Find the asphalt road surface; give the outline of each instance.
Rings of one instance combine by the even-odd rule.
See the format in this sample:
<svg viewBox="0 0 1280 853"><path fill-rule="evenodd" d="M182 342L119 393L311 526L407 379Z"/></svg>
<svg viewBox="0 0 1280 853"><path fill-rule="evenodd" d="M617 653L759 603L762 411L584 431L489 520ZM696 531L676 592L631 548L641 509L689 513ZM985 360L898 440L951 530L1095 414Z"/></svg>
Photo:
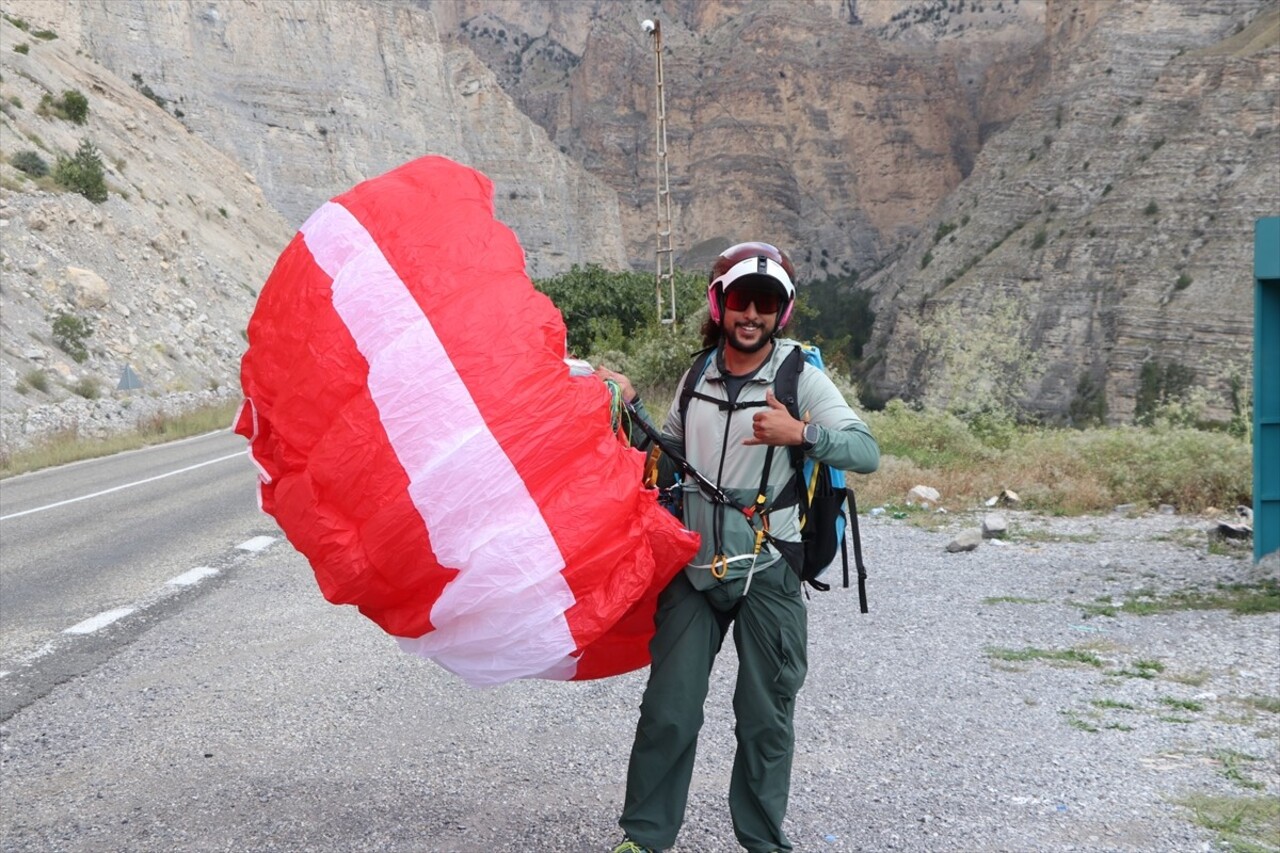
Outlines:
<svg viewBox="0 0 1280 853"><path fill-rule="evenodd" d="M272 520L257 510L254 478L243 439L225 430L189 439L0 480L0 672L6 673L0 692L0 720L11 715L20 705L82 667L67 662L91 649L105 649L98 635L112 622L138 622L172 607L203 583L217 578L218 568L244 552L234 547L258 536L280 536Z"/></svg>

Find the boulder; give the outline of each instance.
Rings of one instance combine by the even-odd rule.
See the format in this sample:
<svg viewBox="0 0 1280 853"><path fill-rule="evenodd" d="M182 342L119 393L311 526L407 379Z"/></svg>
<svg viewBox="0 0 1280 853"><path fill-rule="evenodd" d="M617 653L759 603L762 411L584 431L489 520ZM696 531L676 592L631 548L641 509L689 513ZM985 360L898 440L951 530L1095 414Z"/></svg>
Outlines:
<svg viewBox="0 0 1280 853"><path fill-rule="evenodd" d="M73 303L80 308L92 309L105 307L108 303L110 295L110 289L106 281L92 270L68 266L66 270L65 281L71 287Z"/></svg>
<svg viewBox="0 0 1280 853"><path fill-rule="evenodd" d="M983 539L983 534L982 530L975 528L971 528L962 532L953 539L946 547L946 551L952 553L971 551L975 550L981 543Z"/></svg>
<svg viewBox="0 0 1280 853"><path fill-rule="evenodd" d="M983 539L1002 539L1007 535L1008 527L1008 522L1004 515L997 513L989 513L983 518L981 531Z"/></svg>
<svg viewBox="0 0 1280 853"><path fill-rule="evenodd" d="M913 502L937 504L940 500L940 493L935 489L931 487L923 485L915 485L907 494L906 499Z"/></svg>

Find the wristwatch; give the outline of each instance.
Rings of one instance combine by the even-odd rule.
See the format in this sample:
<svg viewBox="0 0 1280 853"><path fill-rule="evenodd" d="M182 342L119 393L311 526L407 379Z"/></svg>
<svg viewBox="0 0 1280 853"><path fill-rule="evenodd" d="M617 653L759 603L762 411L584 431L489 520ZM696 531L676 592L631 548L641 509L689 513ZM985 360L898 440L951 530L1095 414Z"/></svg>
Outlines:
<svg viewBox="0 0 1280 853"><path fill-rule="evenodd" d="M810 423L806 423L803 430L803 437L801 447L806 452L811 451L816 445L820 437L820 427L816 424Z"/></svg>

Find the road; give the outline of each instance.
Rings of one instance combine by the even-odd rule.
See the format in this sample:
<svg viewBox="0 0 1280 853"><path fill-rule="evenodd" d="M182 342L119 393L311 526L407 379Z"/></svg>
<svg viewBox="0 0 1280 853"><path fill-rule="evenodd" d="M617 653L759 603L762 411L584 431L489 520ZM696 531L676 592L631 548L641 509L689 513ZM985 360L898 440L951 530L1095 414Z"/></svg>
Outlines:
<svg viewBox="0 0 1280 853"><path fill-rule="evenodd" d="M271 519L257 511L253 471L244 453L244 440L226 430L188 439L0 480L0 670L40 684L40 690L21 690L0 704L0 719L68 673L46 671L64 666L53 653L77 635L96 633L109 621L165 605L185 587L169 581L214 577L214 569L235 556L235 546L257 535L279 536Z"/></svg>

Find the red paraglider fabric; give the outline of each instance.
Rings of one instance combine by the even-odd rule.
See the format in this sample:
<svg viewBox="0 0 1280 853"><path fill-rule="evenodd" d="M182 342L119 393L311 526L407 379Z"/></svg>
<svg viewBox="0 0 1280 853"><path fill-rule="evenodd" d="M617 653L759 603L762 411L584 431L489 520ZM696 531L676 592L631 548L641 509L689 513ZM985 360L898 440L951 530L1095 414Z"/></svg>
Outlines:
<svg viewBox="0 0 1280 853"><path fill-rule="evenodd" d="M526 677L597 679L646 665L657 594L692 555L698 542L640 485L643 456L619 443L611 428L609 392L597 378L569 376L563 320L551 301L532 287L516 236L493 216L491 182L480 173L441 157L424 157L359 185L316 210L277 261L251 318L241 377L246 400L235 423L258 469L261 504L310 563L327 600L356 606L410 651L431 658L475 685Z"/></svg>

